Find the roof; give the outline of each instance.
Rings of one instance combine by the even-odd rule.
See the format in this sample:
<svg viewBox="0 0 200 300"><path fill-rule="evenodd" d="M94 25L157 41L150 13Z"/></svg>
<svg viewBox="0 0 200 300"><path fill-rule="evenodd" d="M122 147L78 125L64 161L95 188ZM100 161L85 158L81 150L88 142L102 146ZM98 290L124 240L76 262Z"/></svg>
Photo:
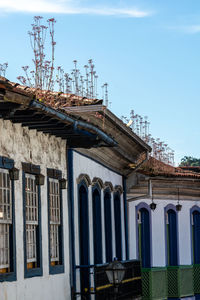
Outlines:
<svg viewBox="0 0 200 300"><path fill-rule="evenodd" d="M200 173L200 166L183 166L179 167L179 168L185 171L191 171L195 172Z"/></svg>
<svg viewBox="0 0 200 300"><path fill-rule="evenodd" d="M56 94L53 108L51 104L53 98L49 97L47 103L43 103L40 98L38 101L38 90L33 89L9 82L5 77L0 77L0 117L6 120L10 120L14 123L19 123L32 129L60 137L63 139L67 139L67 143L69 147L74 148L81 147L85 148L105 146L112 147L117 145L113 138L100 128L86 121L71 116L65 112L55 108L55 104L57 100L57 94ZM82 99L83 103L88 103L89 99Z"/></svg>
<svg viewBox="0 0 200 300"><path fill-rule="evenodd" d="M102 104L102 100L94 99L89 99L73 95L56 92L42 91L38 89L32 88L11 82L5 78L0 77L0 109L4 111L1 117L12 121L20 123L24 126L58 136L67 139L68 147L81 149L82 153L98 161L102 162L109 167L125 175L129 174L137 164L143 154L151 151L151 148L116 116ZM99 151L95 148L105 146L104 151ZM89 152L83 149L90 149Z"/></svg>
<svg viewBox="0 0 200 300"><path fill-rule="evenodd" d="M200 169L199 167L199 172L196 172L196 169L194 168L189 169L181 167L174 167L170 165L164 163L152 157L150 157L150 158L143 166L141 170L141 173L148 175L152 177L156 177L160 176L165 177L176 177L193 178L200 179L200 173L199 175Z"/></svg>
<svg viewBox="0 0 200 300"><path fill-rule="evenodd" d="M102 104L103 100L95 99L91 99L84 97L79 96L72 94L60 92L55 92L44 90L42 90L22 85L18 83L12 82L7 79L4 77L0 76L0 82L6 85L7 89L11 90L14 92L31 97L34 99L41 100L39 101L45 102L45 105L50 106L56 109L61 107L76 106L80 106L93 105Z"/></svg>
<svg viewBox="0 0 200 300"><path fill-rule="evenodd" d="M151 199L170 200L189 200L187 201L195 200L199 201L200 193L200 174L198 173L171 166L159 161L152 157L150 157L149 161L144 164L138 173L133 176L128 178L127 185L127 195L128 201L134 201L140 199ZM150 185L152 188L152 193L149 189Z"/></svg>

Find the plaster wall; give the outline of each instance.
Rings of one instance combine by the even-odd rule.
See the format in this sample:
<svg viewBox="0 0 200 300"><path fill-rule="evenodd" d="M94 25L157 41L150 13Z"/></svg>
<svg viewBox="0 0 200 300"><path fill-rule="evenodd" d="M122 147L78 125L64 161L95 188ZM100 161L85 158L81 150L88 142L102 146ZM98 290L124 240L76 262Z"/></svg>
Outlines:
<svg viewBox="0 0 200 300"><path fill-rule="evenodd" d="M155 211L151 211L152 237L152 267L159 267L166 266L166 257L165 234L165 223L164 208L169 204L177 205L177 201L173 200L166 200L158 199L153 201L157 204ZM190 210L194 205L198 205L198 201L190 201L189 199L181 202L182 206L182 210L178 214L178 231L179 265L192 265L191 239L191 227ZM146 199L141 199L136 201L128 202L129 237L130 253L130 258L134 259L138 258L137 243L136 206L142 202L145 203L150 204L152 200Z"/></svg>
<svg viewBox="0 0 200 300"><path fill-rule="evenodd" d="M122 176L112 171L104 166L85 156L79 153L74 151L73 153L74 179L74 204L75 236L75 261L76 265L79 265L79 226L78 222L79 218L78 213L79 210L78 205L78 195L77 180L80 174L87 174L90 178L92 182L94 177L98 177L104 182L108 181L112 183L113 187L117 185L123 186L123 180ZM94 263L93 262L93 229L92 223L93 225L92 216L92 188L93 187L89 186L88 191L89 218L90 232L90 264ZM115 239L114 220L114 216L113 195L111 195L112 224L112 233L113 255L113 259L115 256ZM124 215L124 210L121 214L122 226L122 243L123 259L125 259L125 252ZM102 223L102 237L105 237L105 228L103 222ZM79 279L78 281L79 272L77 268L77 290L79 287ZM121 208L123 208L123 193L121 196ZM105 247L105 241L101 244ZM104 222L104 217L102 217L102 221ZM103 249L103 253L105 253L105 249ZM103 196L101 199L103 200Z"/></svg>
<svg viewBox="0 0 200 300"><path fill-rule="evenodd" d="M22 168L21 163L24 162L40 165L41 173L46 176L46 168L53 168L61 170L65 179L66 177L66 159L65 142L59 138L51 136L23 127L19 124L13 124L9 121L0 120L0 156L5 156L15 160L15 167L20 168L20 179L15 182L15 207L16 229L16 246L17 268L17 280L13 282L4 282L0 283L0 300L34 300L38 299L47 300L65 300L70 299L69 264L69 247L68 218L67 195L67 190L63 190L63 208L64 256L65 270L63 274L49 275L48 246L48 225L47 202L47 183L45 179L45 185L41 187L41 205L42 241L43 276L24 279L24 260L23 237L23 210L22 187Z"/></svg>

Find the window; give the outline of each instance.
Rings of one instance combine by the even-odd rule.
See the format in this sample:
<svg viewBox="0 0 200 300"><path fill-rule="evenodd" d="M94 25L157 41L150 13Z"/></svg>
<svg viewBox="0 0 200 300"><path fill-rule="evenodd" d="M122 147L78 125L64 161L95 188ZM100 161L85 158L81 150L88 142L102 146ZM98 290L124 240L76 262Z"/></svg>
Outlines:
<svg viewBox="0 0 200 300"><path fill-rule="evenodd" d="M61 172L53 169L48 169L47 173L48 175L48 200L49 222L49 262L50 274L59 273L64 272L64 260L63 239L63 233L62 210L62 191L60 185L59 179L61 179Z"/></svg>
<svg viewBox="0 0 200 300"><path fill-rule="evenodd" d="M195 206L191 209L192 233L192 245L193 263L196 264L200 264L200 208L196 206Z"/></svg>
<svg viewBox="0 0 200 300"><path fill-rule="evenodd" d="M36 235L37 237L38 219L38 186L36 186L35 180L35 176L30 174L25 174L25 182L26 204L26 242L27 264L27 268L32 268L37 266L37 250L36 252L37 246L37 240Z"/></svg>
<svg viewBox="0 0 200 300"><path fill-rule="evenodd" d="M119 192L118 192L114 194L114 207L115 225L115 236L116 252L116 256L118 260L122 260L122 235L121 212L121 200Z"/></svg>
<svg viewBox="0 0 200 300"><path fill-rule="evenodd" d="M166 214L166 236L167 256L167 265L170 266L177 266L178 264L178 243L177 224L177 214L175 208L174 208L172 206L166 210L165 208Z"/></svg>
<svg viewBox="0 0 200 300"><path fill-rule="evenodd" d="M42 276L42 253L41 230L41 216L40 193L40 186L36 184L36 180L37 176L40 172L39 166L33 166L29 164L23 164L23 169L24 171L23 175L24 197L24 250L25 254L24 256L25 262L24 260L25 270L25 277ZM36 174L27 173L31 171Z"/></svg>
<svg viewBox="0 0 200 300"><path fill-rule="evenodd" d="M149 211L148 209L143 207L139 210L138 211L138 241L139 259L141 260L141 264L143 268L150 268L151 266L151 253L150 244L151 246L150 239L150 218Z"/></svg>
<svg viewBox="0 0 200 300"><path fill-rule="evenodd" d="M0 272L8 271L10 267L10 253L9 248L10 250L9 241L9 230L10 226L12 223L12 211L11 190L11 184L8 170L6 170L0 169Z"/></svg>
<svg viewBox="0 0 200 300"><path fill-rule="evenodd" d="M104 193L104 210L105 228L105 236L106 254L106 262L111 262L112 260L112 225L111 208L111 194L109 189L107 189Z"/></svg>
<svg viewBox="0 0 200 300"><path fill-rule="evenodd" d="M12 160L5 158L4 159L0 158L0 281L9 280L16 280L16 267L15 244L15 233L14 210L14 182L10 180L9 169L13 167L14 164Z"/></svg>
<svg viewBox="0 0 200 300"><path fill-rule="evenodd" d="M93 231L94 251L94 264L101 264L102 262L102 232L101 213L101 192L98 186L95 186L93 189L92 197L93 203Z"/></svg>
<svg viewBox="0 0 200 300"><path fill-rule="evenodd" d="M89 242L89 225L88 204L88 187L84 180L81 181L78 186L79 208L79 245L80 261L80 265L84 265L86 266L90 264ZM89 290L90 284L90 275L89 268L81 268L80 271L80 288L81 292L83 295Z"/></svg>

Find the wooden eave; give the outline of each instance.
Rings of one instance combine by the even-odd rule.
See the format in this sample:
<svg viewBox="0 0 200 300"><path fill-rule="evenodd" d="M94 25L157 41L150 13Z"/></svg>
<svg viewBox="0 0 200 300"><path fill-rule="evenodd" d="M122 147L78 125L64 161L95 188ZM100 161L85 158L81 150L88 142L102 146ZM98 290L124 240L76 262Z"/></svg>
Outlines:
<svg viewBox="0 0 200 300"><path fill-rule="evenodd" d="M102 105L95 105L91 106L66 107L65 111L71 115L79 117L85 120L89 120L100 128L106 131L109 135L113 136L118 144L116 147L108 149L108 148L102 150L100 149L90 149L89 151L84 149L80 149L80 152L102 163L112 169L124 175L128 175L131 171L130 166L131 164L136 165L141 154L151 150L151 148L142 140L129 128L117 117L104 106Z"/></svg>
<svg viewBox="0 0 200 300"><path fill-rule="evenodd" d="M148 194L148 181L151 180L152 186L153 198L155 199L166 200L164 199L178 200L178 193L179 195L179 200L193 200L200 201L200 179L192 178L182 178L180 177L176 178L152 177L148 176L143 180L139 180L138 184L134 185L127 191L127 195L128 201L133 201L138 199L138 197L144 198L150 198Z"/></svg>
<svg viewBox="0 0 200 300"><path fill-rule="evenodd" d="M54 109L34 99L34 97L26 94L25 90L20 91L6 82L0 80L0 119L9 120L14 123L19 123L23 126L27 127L31 130L35 130L67 140L68 147L73 148L109 147L113 147L117 145L113 138L96 126L86 121L82 121L72 117L65 113Z"/></svg>

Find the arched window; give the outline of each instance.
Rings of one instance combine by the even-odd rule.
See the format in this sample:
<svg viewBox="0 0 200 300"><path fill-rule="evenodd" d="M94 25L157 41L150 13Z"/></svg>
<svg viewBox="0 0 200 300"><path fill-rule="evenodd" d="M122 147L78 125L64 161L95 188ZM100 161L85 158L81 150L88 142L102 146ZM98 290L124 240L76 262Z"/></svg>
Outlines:
<svg viewBox="0 0 200 300"><path fill-rule="evenodd" d="M144 203L141 203L136 207L138 228L138 245L139 259L141 260L141 264L143 268L147 268L151 267L151 239L150 232L151 228L150 219L150 210L148 205Z"/></svg>
<svg viewBox="0 0 200 300"><path fill-rule="evenodd" d="M84 181L79 184L78 190L79 202L79 241L80 261L80 265L89 265L89 229L88 208L88 191L86 183ZM80 270L81 282L81 292L85 292L89 287L89 269L87 268L81 268Z"/></svg>
<svg viewBox="0 0 200 300"><path fill-rule="evenodd" d="M101 210L101 192L100 190L96 185L93 189L92 195L93 201L93 230L94 250L94 264L101 264L102 262L102 237Z"/></svg>
<svg viewBox="0 0 200 300"><path fill-rule="evenodd" d="M106 262L111 262L112 260L112 227L111 210L111 194L109 189L106 189L104 193L104 210L105 228L105 237L106 255Z"/></svg>
<svg viewBox="0 0 200 300"><path fill-rule="evenodd" d="M196 264L200 264L200 208L196 206L191 210L192 216L191 214L192 220L192 241L193 263Z"/></svg>
<svg viewBox="0 0 200 300"><path fill-rule="evenodd" d="M169 205L168 208L165 209L166 215L166 235L167 261L167 265L172 266L177 266L178 264L178 243L177 224L177 214L176 209L172 206L174 205Z"/></svg>
<svg viewBox="0 0 200 300"><path fill-rule="evenodd" d="M115 233L116 251L116 256L118 260L122 260L122 236L121 219L121 199L119 191L114 194L114 207L115 225Z"/></svg>

